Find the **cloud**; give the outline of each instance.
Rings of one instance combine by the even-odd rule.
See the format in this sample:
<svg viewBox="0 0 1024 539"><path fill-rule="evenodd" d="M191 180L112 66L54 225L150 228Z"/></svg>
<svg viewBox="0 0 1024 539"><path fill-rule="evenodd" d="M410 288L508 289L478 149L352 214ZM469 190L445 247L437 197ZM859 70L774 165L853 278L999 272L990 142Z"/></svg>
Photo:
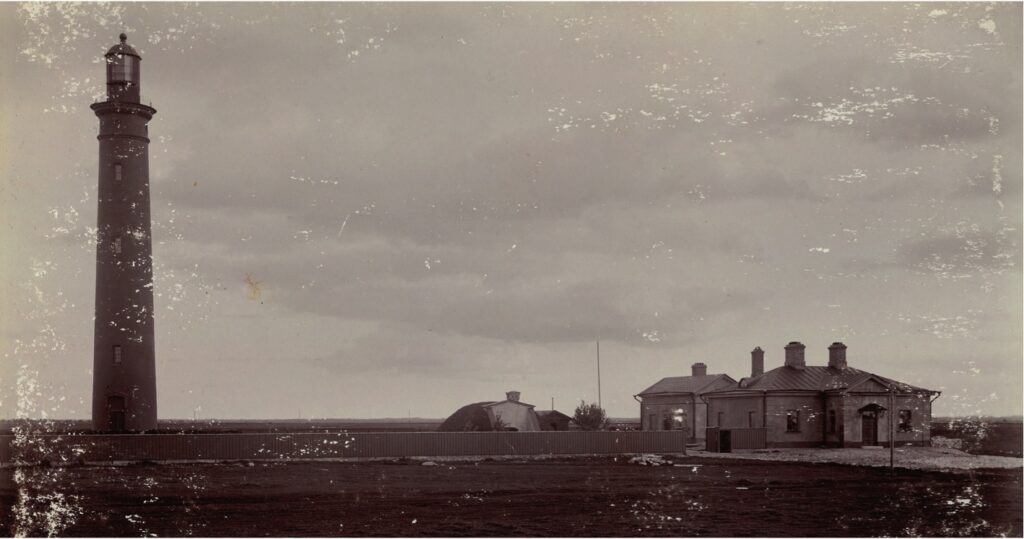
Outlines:
<svg viewBox="0 0 1024 539"><path fill-rule="evenodd" d="M1019 241L1019 228L1004 224L1002 228L997 230L985 230L975 223L961 221L946 231L942 231L931 237L904 242L900 245L899 252L902 262L916 269L941 276L960 277L967 277L990 271L1002 271L1013 270L1019 272L1021 267L1021 255Z"/></svg>
<svg viewBox="0 0 1024 539"><path fill-rule="evenodd" d="M374 320L452 335L466 335L526 342L570 342L600 339L642 342L642 333L652 328L674 336L674 329L693 323L698 317L714 318L719 312L737 309L749 302L750 293L738 290L723 294L721 290L696 287L683 288L664 282L647 283L620 276L602 278L593 276L567 258L566 263L543 269L544 259L508 257L515 271L502 270L496 262L494 272L461 264L457 252L451 259L442 254L416 259L408 255L365 257L353 252L320 270L315 259L293 258L279 251L276 258L293 260L289 263L248 261L239 263L233 273L220 266L223 282L237 282L244 273L260 280L263 300L283 305L296 312L351 319ZM486 254L460 255L484 266L490 258ZM208 276L214 268L206 267Z"/></svg>
<svg viewBox="0 0 1024 539"><path fill-rule="evenodd" d="M1001 64L986 65L985 84L975 84L977 73L933 69L929 66L907 66L880 61L877 56L848 55L840 57L816 58L780 74L772 86L777 98L767 112L772 122L809 121L825 127L867 134L863 140L911 149L917 145L997 140L1000 130L1018 131L1021 108L1019 100L1001 100L997 96L1020 89L1020 85Z"/></svg>

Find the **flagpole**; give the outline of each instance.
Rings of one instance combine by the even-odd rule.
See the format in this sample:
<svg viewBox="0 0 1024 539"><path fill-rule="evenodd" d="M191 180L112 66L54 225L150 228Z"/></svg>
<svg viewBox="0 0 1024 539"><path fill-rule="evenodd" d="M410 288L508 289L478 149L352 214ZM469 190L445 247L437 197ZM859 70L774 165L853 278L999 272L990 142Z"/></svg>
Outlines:
<svg viewBox="0 0 1024 539"><path fill-rule="evenodd" d="M894 386L890 383L889 390L889 402L890 406L889 415L890 461L890 471L891 475L895 475L894 466L894 416L895 412L894 405Z"/></svg>
<svg viewBox="0 0 1024 539"><path fill-rule="evenodd" d="M597 370L598 392L598 405L603 409L602 405L601 394L601 382L600 359L600 344L598 340L597 343L596 349L597 355Z"/></svg>

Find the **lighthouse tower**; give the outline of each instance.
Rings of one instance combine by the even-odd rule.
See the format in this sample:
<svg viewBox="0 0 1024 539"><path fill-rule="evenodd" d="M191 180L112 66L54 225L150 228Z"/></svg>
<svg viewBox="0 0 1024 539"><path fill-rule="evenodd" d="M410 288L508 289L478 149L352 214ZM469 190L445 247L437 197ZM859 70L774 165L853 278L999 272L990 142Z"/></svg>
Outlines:
<svg viewBox="0 0 1024 539"><path fill-rule="evenodd" d="M95 431L138 432L156 429L157 421L149 170L148 165L148 123L156 112L154 108L142 104L140 94L140 54L126 42L127 36L122 33L119 42L105 53L107 87L106 100L90 105L99 119L98 215L92 417Z"/></svg>

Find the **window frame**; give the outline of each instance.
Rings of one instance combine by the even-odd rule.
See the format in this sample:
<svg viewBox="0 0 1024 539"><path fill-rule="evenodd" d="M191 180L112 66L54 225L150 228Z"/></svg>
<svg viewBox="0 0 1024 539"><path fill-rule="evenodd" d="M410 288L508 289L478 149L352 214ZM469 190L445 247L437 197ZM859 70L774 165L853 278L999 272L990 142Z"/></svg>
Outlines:
<svg viewBox="0 0 1024 539"><path fill-rule="evenodd" d="M121 365L123 362L123 350L121 344L114 344L112 347L112 360L114 365Z"/></svg>
<svg viewBox="0 0 1024 539"><path fill-rule="evenodd" d="M672 420L673 430L687 430L687 424L685 410L682 408L677 408L672 411Z"/></svg>
<svg viewBox="0 0 1024 539"><path fill-rule="evenodd" d="M829 409L828 412L828 431L831 435L837 433L837 414L835 409Z"/></svg>
<svg viewBox="0 0 1024 539"><path fill-rule="evenodd" d="M912 410L908 409L900 409L898 412L898 419L897 432L911 432L913 428L912 420L913 416ZM904 418L904 412L906 415Z"/></svg>
<svg viewBox="0 0 1024 539"><path fill-rule="evenodd" d="M114 163L114 180L119 183L123 181L123 167L122 163Z"/></svg>

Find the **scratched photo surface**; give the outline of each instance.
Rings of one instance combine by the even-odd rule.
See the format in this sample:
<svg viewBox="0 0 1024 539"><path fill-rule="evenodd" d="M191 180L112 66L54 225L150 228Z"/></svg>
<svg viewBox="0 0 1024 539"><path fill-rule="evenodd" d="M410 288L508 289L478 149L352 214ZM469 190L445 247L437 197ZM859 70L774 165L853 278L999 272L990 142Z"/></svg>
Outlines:
<svg viewBox="0 0 1024 539"><path fill-rule="evenodd" d="M8 536L1022 536L1022 5L1018 3L364 3L55 3L0 4L0 482L0 532Z"/></svg>

